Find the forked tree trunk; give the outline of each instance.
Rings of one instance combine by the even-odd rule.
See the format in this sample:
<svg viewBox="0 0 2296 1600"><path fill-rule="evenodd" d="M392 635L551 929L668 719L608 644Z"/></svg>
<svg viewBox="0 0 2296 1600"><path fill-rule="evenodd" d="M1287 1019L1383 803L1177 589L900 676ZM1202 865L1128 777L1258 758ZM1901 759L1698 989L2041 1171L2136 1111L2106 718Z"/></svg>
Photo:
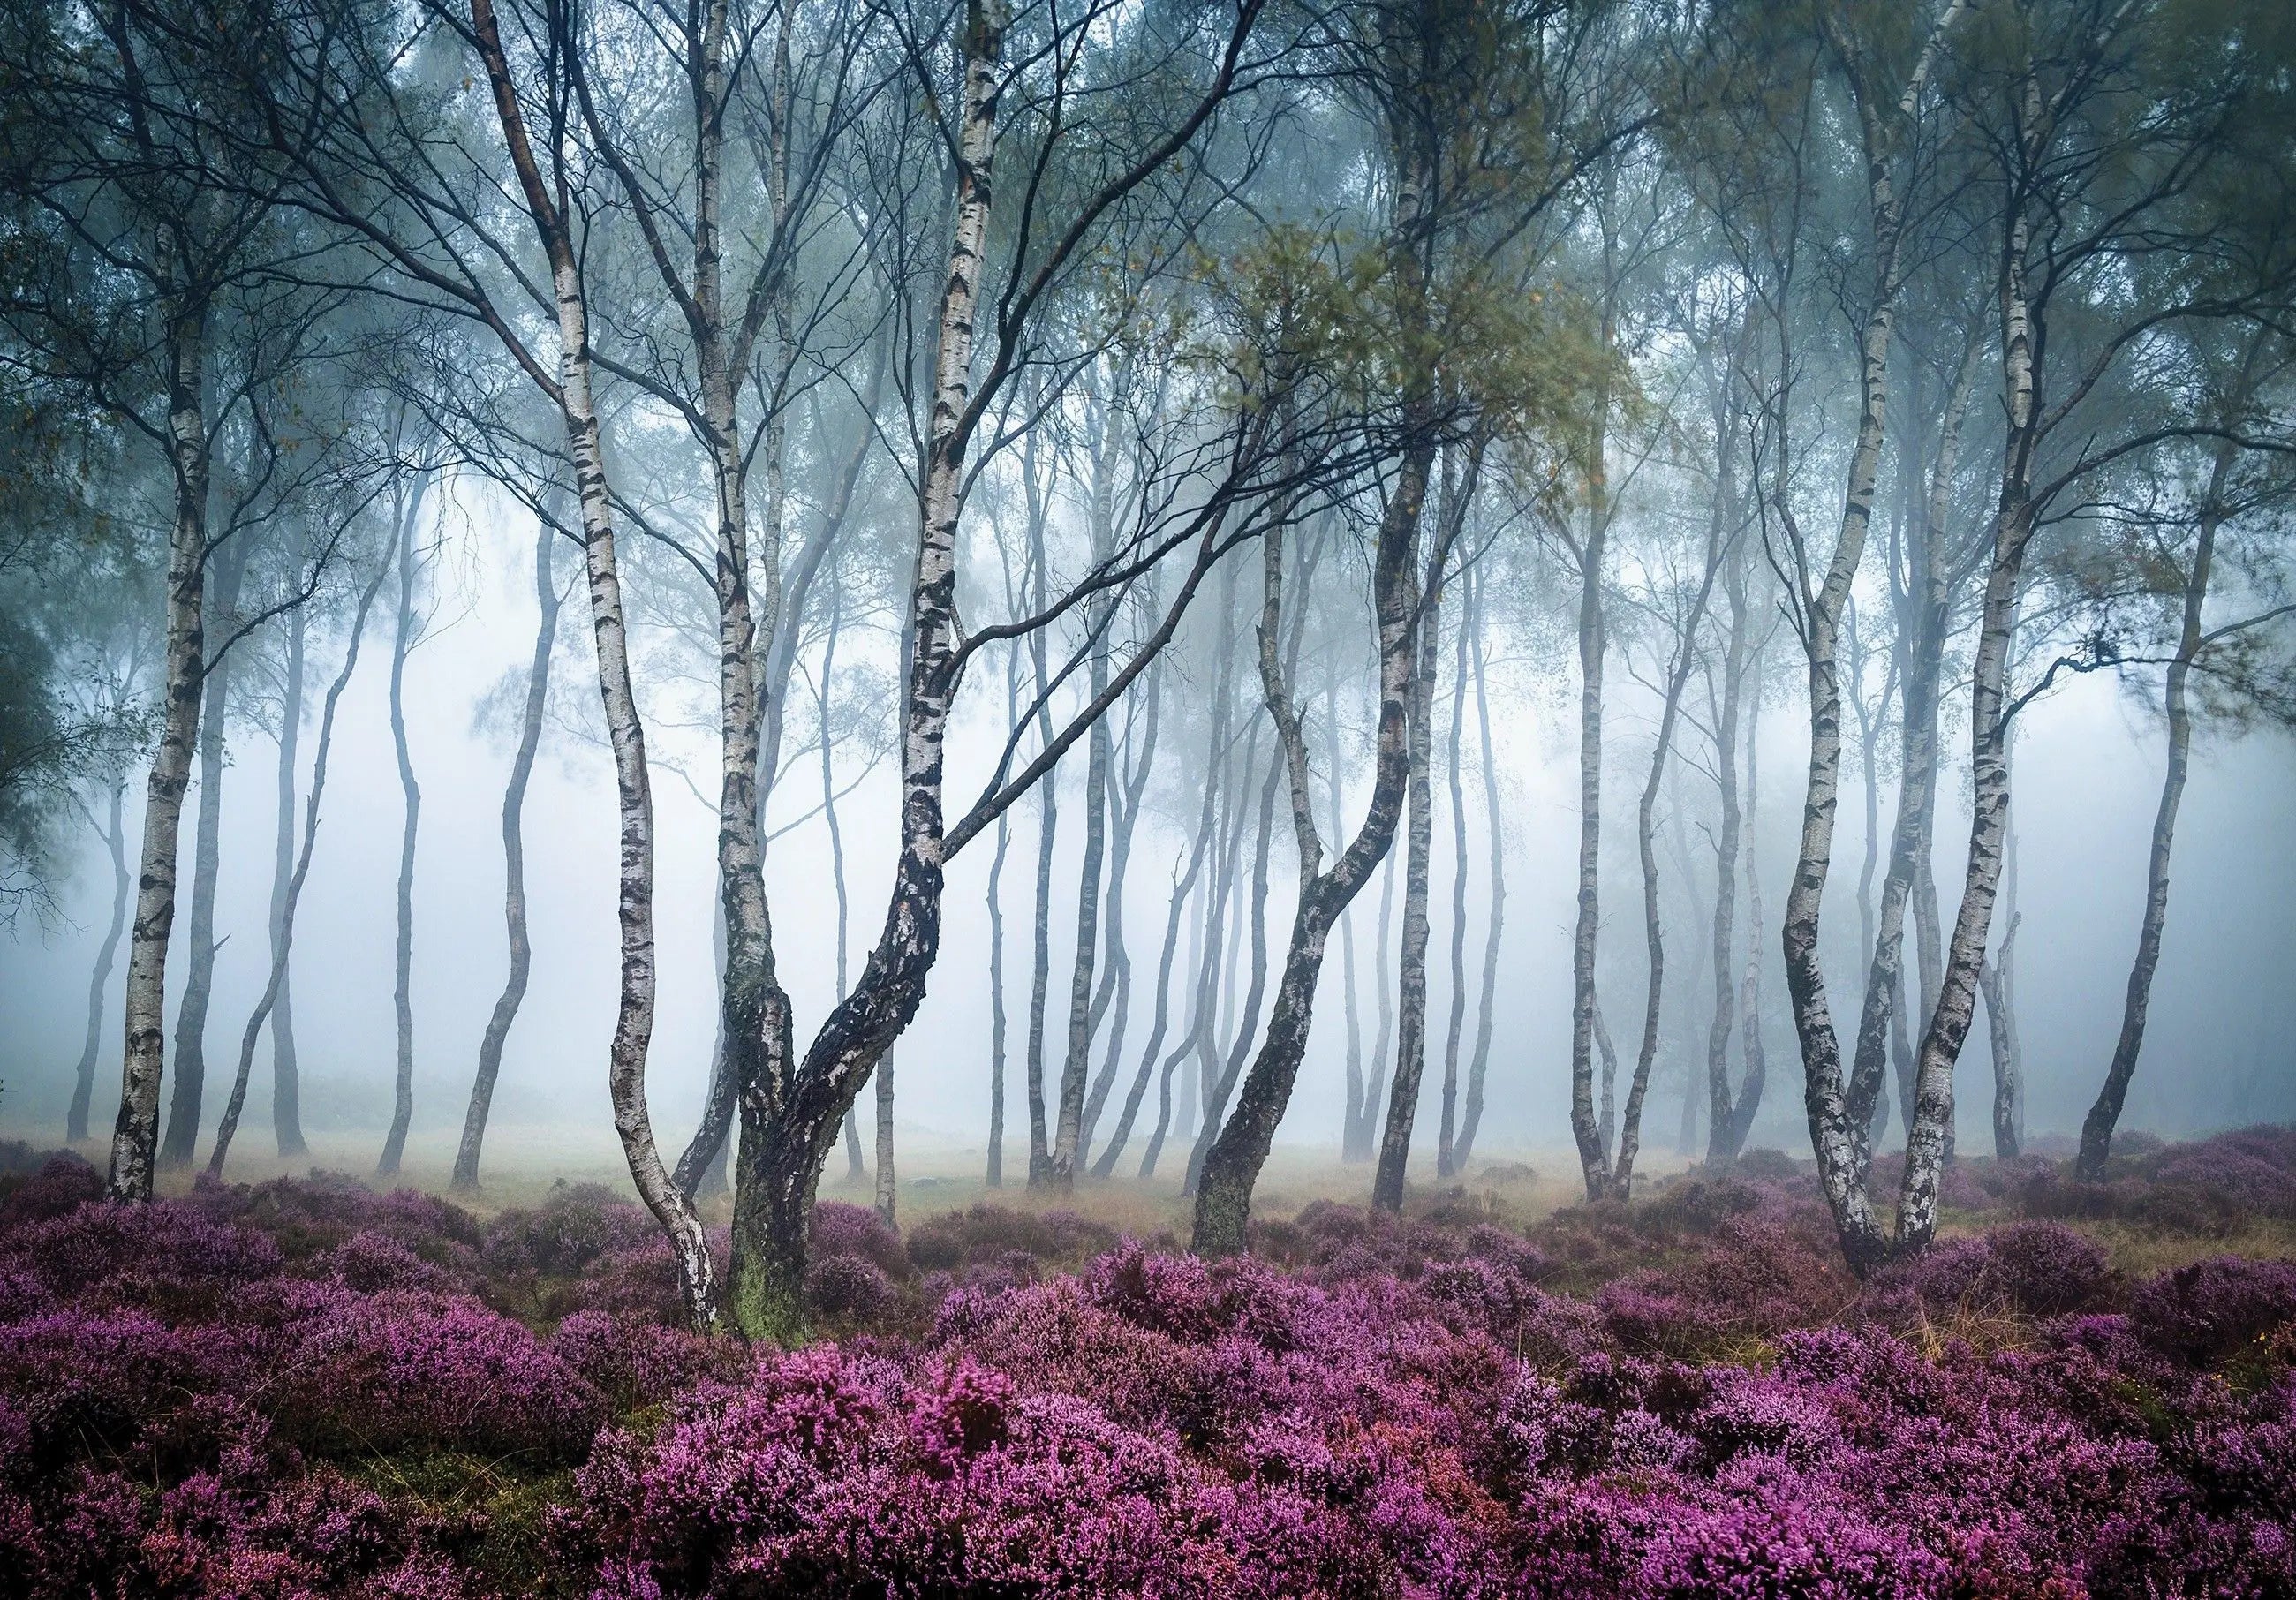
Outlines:
<svg viewBox="0 0 2296 1600"><path fill-rule="evenodd" d="M286 656L283 672L278 756L274 876L268 922L269 963L276 976L258 1013L268 1012L275 1052L274 1113L277 1141L282 1156L301 1149L288 972L289 941L288 899L296 861L295 800L297 792L299 734L303 705L308 611L299 605L290 613ZM247 1031L217 1144L225 1146L238 1120L250 1073L259 1020Z"/></svg>
<svg viewBox="0 0 2296 1600"><path fill-rule="evenodd" d="M184 990L176 1022L176 1071L159 1164L166 1169L191 1163L203 1110L204 1046L211 1003L216 954L221 946L215 937L215 908L220 862L220 826L233 658L227 653L206 666L199 741L200 792ZM215 563L215 585L208 598L219 627L209 631L227 639L233 630L247 561L248 540L232 539Z"/></svg>
<svg viewBox="0 0 2296 1600"><path fill-rule="evenodd" d="M1862 1276L1889 1252L1865 1182L1866 1104L1853 1104L1829 1004L1819 951L1820 911L1830 869L1840 783L1842 697L1838 649L1841 618L1867 542L1884 435L1894 322L1904 275L1900 258L1905 198L1898 193L1895 166L1903 130L1911 124L1939 45L1966 8L1965 0L1952 0L1926 40L1893 108L1880 104L1861 53L1839 33L1833 35L1839 53L1848 60L1866 168L1874 279L1859 336L1860 411L1851 447L1836 542L1821 581L1799 597L1808 672L1809 753L1800 841L1781 932L1788 989L1804 1071L1805 1104L1820 1181L1849 1265ZM1802 543L1783 479L1771 492L1773 508L1793 544Z"/></svg>
<svg viewBox="0 0 2296 1600"><path fill-rule="evenodd" d="M531 961L523 864L522 808L540 740L560 601L551 566L555 527L545 518L539 522L534 558L534 582L538 618L516 748L503 796L501 825L505 869L504 911L509 971L481 1039L473 1086L452 1178L452 1187L463 1190L477 1188L482 1145L504 1046L528 987Z"/></svg>
<svg viewBox="0 0 2296 1600"><path fill-rule="evenodd" d="M2005 439L1993 544L1972 668L1971 712L1972 818L1963 893L1946 956L1942 981L1916 1059L1915 1111L1900 1188L1895 1251L1902 1255L1926 1248L1934 1234L1938 1194L1954 1116L1953 1071L1973 1017L1979 969L1987 948L2009 824L2010 784L2009 674L2021 596L2023 563L2036 525L2031 475L2038 435L2037 349L2023 274L2028 225L2021 212L2011 223L2000 283Z"/></svg>
<svg viewBox="0 0 2296 1600"><path fill-rule="evenodd" d="M324 697L310 789L305 803L302 838L285 882L277 890L277 911L266 985L243 1030L233 1087L218 1127L207 1167L209 1176L221 1175L241 1119L256 1047L263 1029L286 991L295 919L312 858L327 776L337 710L355 669L368 617L383 580L392 571L392 562L379 562L374 576L361 592L354 614L344 661Z"/></svg>
<svg viewBox="0 0 2296 1600"><path fill-rule="evenodd" d="M419 626L414 611L414 528L428 481L420 477L401 511L398 529L398 601L389 693L390 721L403 797L403 826L397 885L397 921L394 1004L397 1047L394 1111L377 1167L379 1175L398 1173L411 1120L414 1048L411 986L413 936L413 890L422 793L413 767L404 711L403 685L406 659L415 642Z"/></svg>
<svg viewBox="0 0 2296 1600"><path fill-rule="evenodd" d="M671 1243L685 1314L698 1327L715 1325L718 1299L715 1271L700 1219L660 1156L645 1098L645 1060L652 1030L655 992L652 892L653 816L643 727L634 697L600 423L592 397L588 308L570 226L554 200L531 145L490 0L472 0L472 30L520 188L550 265L560 345L555 395L562 416L579 502L602 706L615 763L619 832L618 915L620 964L616 1025L610 1051L608 1084L616 1127L635 1185Z"/></svg>
<svg viewBox="0 0 2296 1600"><path fill-rule="evenodd" d="M127 866L123 809L127 777L123 771L111 784L103 835L113 869L113 895L111 919L90 978L87 1019L83 1054L76 1068L73 1092L68 1112L67 1142L74 1145L86 1140L94 1072L101 1048L105 994L126 925L134 881Z"/></svg>
<svg viewBox="0 0 2296 1600"><path fill-rule="evenodd" d="M206 578L209 443L202 400L207 308L195 300L168 307L168 449L175 497L168 574L160 731L147 784L136 898L124 1003L122 1095L112 1138L106 1193L116 1201L149 1201L158 1154L159 1106L164 1067L164 984L167 951L174 919L180 824L200 722L204 672L204 588Z"/></svg>
<svg viewBox="0 0 2296 1600"><path fill-rule="evenodd" d="M1089 735L1085 802L1085 851L1080 874L1069 1007L1068 1034L1058 1088L1057 1114L1046 1182L1058 1193L1072 1191L1083 1135L1083 1116L1094 1023L1093 994L1101 931L1100 899L1106 845L1111 734L1105 718L1096 721ZM1106 689L1107 669L1104 655L1095 652L1092 671L1092 691L1095 698Z"/></svg>
<svg viewBox="0 0 2296 1600"><path fill-rule="evenodd" d="M1330 931L1392 844L1410 775L1409 724L1420 620L1414 583L1421 511L1433 462L1433 446L1414 441L1406 450L1381 522L1373 563L1373 597L1379 639L1380 705L1374 784L1364 823L1325 872L1321 869L1323 845L1316 826L1305 743L1276 638L1283 611L1281 543L1271 543L1267 558L1259 653L1264 697L1279 737L1277 757L1286 778L1299 857L1300 890L1286 956L1264 1043L1243 1081L1234 1112L1208 1150L1198 1190L1191 1246L1200 1253L1224 1257L1242 1251L1253 1190L1288 1103L1312 1026L1314 997ZM1397 201L1398 217L1416 217L1424 198L1423 167L1407 161L1405 191ZM1418 395L1406 401L1407 415L1425 400ZM1459 511L1472 493L1472 471ZM1401 1172L1394 1177L1399 1206Z"/></svg>

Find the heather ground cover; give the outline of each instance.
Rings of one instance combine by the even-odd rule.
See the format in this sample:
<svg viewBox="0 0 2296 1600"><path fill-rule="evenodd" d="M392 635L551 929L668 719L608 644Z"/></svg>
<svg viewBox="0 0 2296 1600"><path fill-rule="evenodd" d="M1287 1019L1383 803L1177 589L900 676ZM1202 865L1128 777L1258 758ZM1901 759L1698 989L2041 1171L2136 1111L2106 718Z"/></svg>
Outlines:
<svg viewBox="0 0 2296 1600"><path fill-rule="evenodd" d="M19 1155L0 1186L0 1593L29 1596L2269 1596L2296 1592L2296 1265L2274 1257L2296 1233L2296 1132L2257 1128L2190 1145L2132 1149L2104 1185L2074 1185L2047 1161L1960 1163L1949 1195L1955 1237L1861 1286L1843 1271L1808 1177L1781 1157L1672 1180L1640 1201L1523 1218L1470 1189L1421 1197L1400 1222L1324 1201L1256 1226L1250 1258L1211 1266L1083 1214L980 1207L921 1218L898 1239L857 1207L823 1204L810 1290L820 1340L801 1351L755 1351L680 1332L668 1255L644 1214L588 1187L481 1218L432 1196L314 1175L116 1207L78 1157Z"/></svg>

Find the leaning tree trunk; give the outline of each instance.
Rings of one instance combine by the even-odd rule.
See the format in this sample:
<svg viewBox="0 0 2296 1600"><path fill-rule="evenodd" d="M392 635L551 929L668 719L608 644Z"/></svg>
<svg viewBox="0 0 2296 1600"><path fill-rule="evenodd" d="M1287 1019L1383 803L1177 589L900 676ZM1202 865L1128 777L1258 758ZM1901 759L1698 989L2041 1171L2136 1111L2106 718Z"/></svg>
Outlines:
<svg viewBox="0 0 2296 1600"><path fill-rule="evenodd" d="M356 668L368 616L392 562L378 562L374 576L360 594L355 611L343 662L324 697L310 791L305 801L302 840L283 882L275 890L277 906L266 986L243 1030L233 1087L217 1131L207 1168L209 1177L220 1177L241 1120L256 1048L266 1021L273 1020L288 990L288 975L295 920L313 856L339 704ZM291 845L292 813L288 823Z"/></svg>
<svg viewBox="0 0 2296 1600"><path fill-rule="evenodd" d="M105 994L127 922L130 896L135 883L127 867L123 810L126 779L123 772L111 784L104 837L113 868L114 889L110 923L90 979L86 1029L83 1053L76 1069L67 1126L67 1143L77 1144L86 1139L94 1071L101 1047L102 1013Z"/></svg>
<svg viewBox="0 0 2296 1600"><path fill-rule="evenodd" d="M1468 1075L1463 1121L1454 1155L1456 1166L1463 1171L1471 1156L1481 1119L1494 1020L1496 992L1504 923L1505 891L1505 837L1500 788L1489 722L1481 597L1484 578L1478 572L1468 584L1465 623L1472 648L1473 682L1488 854L1488 911L1475 1041Z"/></svg>
<svg viewBox="0 0 2296 1600"><path fill-rule="evenodd" d="M1199 1254L1232 1255L1243 1250L1251 1196L1292 1092L1312 1027L1314 999L1329 932L1392 845L1411 776L1411 726L1421 617L1414 581L1421 513L1433 463L1433 446L1414 439L1404 455L1381 522L1374 558L1373 600L1379 643L1380 702L1374 784L1364 821L1326 872L1321 870L1323 845L1316 826L1305 742L1276 643L1283 603L1280 542L1267 550L1259 653L1264 697L1276 729L1299 853L1300 890L1289 945L1264 1043L1242 1086L1235 1110L1208 1151L1198 1188L1192 1244ZM1413 164L1413 178L1398 201L1399 217L1420 215L1422 169ZM1407 403L1407 415L1425 402L1417 395ZM1458 510L1472 494L1472 474ZM1401 1173L1394 1175L1399 1205Z"/></svg>
<svg viewBox="0 0 2296 1600"><path fill-rule="evenodd" d="M393 1001L397 1032L397 1063L393 1115L377 1166L379 1175L398 1173L411 1120L414 1054L411 986L413 937L413 890L422 793L412 764L404 712L403 685L406 663L419 630L413 605L415 562L414 531L426 483L420 478L400 516L398 548L398 591L389 694L390 722L404 800L402 837L397 885L396 972Z"/></svg>
<svg viewBox="0 0 2296 1600"><path fill-rule="evenodd" d="M148 779L125 1000L122 1095L113 1135L106 1192L115 1200L148 1201L152 1196L159 1134L159 1106L164 1066L164 986L166 957L174 919L180 824L200 721L204 669L204 587L208 556L209 436L201 394L206 339L205 306L195 303L171 307L168 329L168 453L176 492L168 574L160 733Z"/></svg>
<svg viewBox="0 0 2296 1600"><path fill-rule="evenodd" d="M505 871L504 911L509 961L509 972L481 1039L475 1078L452 1177L452 1187L467 1191L478 1187L481 1148L505 1042L528 987L531 961L523 864L523 804L540 739L560 600L551 565L555 529L546 518L540 522L534 558L538 622L529 668L519 741L504 789L501 815Z"/></svg>
<svg viewBox="0 0 2296 1600"><path fill-rule="evenodd" d="M2087 1182L2101 1181L2128 1089L2137 1064L2148 1017L2152 987L2161 948L2175 826L2188 775L2192 725L2187 679L2203 643L2202 615L2212 570L2214 544L2224 510L2224 494L2235 454L2229 440L2218 447L2199 527L2194 561L2187 575L2177 648L2168 669L2163 697L2167 725L2167 765L2148 850L2145 898L2136 955L2128 982L2121 1025L2104 1080L2084 1123L2075 1172Z"/></svg>
<svg viewBox="0 0 2296 1600"><path fill-rule="evenodd" d="M945 854L941 792L943 751L956 671L955 540L972 396L971 370L996 138L1004 14L1002 6L974 0L966 14L949 268L941 294L928 439L920 473L917 560L912 575L901 735L902 842L884 929L858 984L841 999L794 1071L786 1046L768 1051L767 1070L741 1087L742 1140L736 1177L732 1279L734 1318L744 1334L792 1343L807 1325L802 1290L816 1184L844 1113L862 1080L914 1014L938 948Z"/></svg>
<svg viewBox="0 0 2296 1600"><path fill-rule="evenodd" d="M472 0L472 28L512 166L550 265L560 341L556 391L578 495L602 704L615 765L619 831L618 914L620 965L616 1024L610 1053L608 1083L616 1127L635 1185L671 1243L685 1313L697 1326L715 1325L718 1308L716 1276L701 1221L660 1157L645 1099L645 1063L653 1022L656 976L652 922L653 816L644 732L633 690L600 423L593 400L587 304L570 226L556 205L530 144L490 0Z"/></svg>
<svg viewBox="0 0 2296 1600"><path fill-rule="evenodd" d="M273 962L281 969L277 998L270 1020L274 1060L273 1116L276 1150L282 1159L307 1153L299 1117L299 1066L293 1028L290 958L291 934L287 915L288 891L295 861L296 829L294 816L305 683L307 611L299 605L291 613L278 753L274 886L270 918Z"/></svg>
<svg viewBox="0 0 2296 1600"><path fill-rule="evenodd" d="M176 1071L159 1163L163 1169L184 1167L192 1161L203 1107L204 1050L218 942L215 938L215 907L220 861L220 820L233 661L228 654L206 665L200 734L200 794L184 991L176 1021ZM209 598L224 637L232 631L247 561L247 539L233 539L216 565L216 584Z"/></svg>

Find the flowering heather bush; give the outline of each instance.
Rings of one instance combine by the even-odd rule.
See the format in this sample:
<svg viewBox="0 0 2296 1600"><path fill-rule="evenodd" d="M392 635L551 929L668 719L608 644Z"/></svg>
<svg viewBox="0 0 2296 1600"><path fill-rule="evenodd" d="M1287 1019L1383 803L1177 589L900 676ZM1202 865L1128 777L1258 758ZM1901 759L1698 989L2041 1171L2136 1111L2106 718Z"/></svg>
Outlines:
<svg viewBox="0 0 2296 1600"><path fill-rule="evenodd" d="M787 1596L1393 1597L1397 1600L1920 1596L1922 1600L2296 1595L2296 1264L2222 1256L2145 1280L2123 1277L2087 1235L2061 1221L2020 1218L2043 1166L1964 1162L1972 1218L1996 1222L1859 1284L1847 1275L1805 1173L1776 1161L1519 1226L1465 1194L1401 1219L1327 1203L1252 1228L1253 1257L1210 1264L1070 1216L982 1208L921 1223L905 1243L861 1207L822 1206L808 1291L829 1343L767 1354L678 1330L666 1249L640 1210L583 1187L487 1221L417 1194L381 1195L335 1177L225 1188L138 1209L106 1204L84 1162L63 1157L0 1172L0 1594L440 1599L521 1592L610 1600ZM2124 1222L2154 1197L2296 1166L2278 1130L2252 1130L2195 1146L2132 1152L2101 1194Z"/></svg>

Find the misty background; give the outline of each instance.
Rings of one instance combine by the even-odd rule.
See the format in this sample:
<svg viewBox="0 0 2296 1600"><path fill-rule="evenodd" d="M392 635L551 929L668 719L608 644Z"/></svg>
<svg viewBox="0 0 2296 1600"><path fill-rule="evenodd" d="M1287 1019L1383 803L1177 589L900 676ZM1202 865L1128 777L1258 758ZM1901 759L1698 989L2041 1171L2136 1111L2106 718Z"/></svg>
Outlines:
<svg viewBox="0 0 2296 1600"><path fill-rule="evenodd" d="M422 800L414 890L414 1159L442 1161L463 1118L479 1038L504 974L499 808L535 621L531 515L479 481L459 479L425 513L427 629L406 666L407 732ZM2202 725L2180 822L2164 951L2125 1125L2173 1136L2296 1114L2296 739ZM2163 755L2154 669L2076 677L2021 712L2014 754L2020 1022L2029 1089L2028 1136L2077 1133L2119 1030ZM533 986L509 1038L492 1115L494 1161L619 1171L603 1075L615 1006L614 800L578 586L561 616L548 718L525 810ZM1487 606L1508 891L1482 1146L1567 1171L1572 877L1577 834L1575 658L1550 621L1570 586L1533 574ZM393 900L402 804L385 704L390 619L379 610L340 710L312 873L295 929L294 999L307 1132L381 1139L393 1104ZM709 693L660 627L633 630L656 771L660 1001L647 1086L661 1139L681 1145L701 1112L716 1029L714 729L683 697ZM9 1136L59 1143L86 1021L86 983L110 911L111 868L94 829L80 825L52 907L14 918L0 970L0 1126ZM976 1166L987 1139L989 1038L986 839L951 868L944 952L918 1017L898 1045L898 1133L931 1170ZM272 736L239 715L229 726L206 1128L219 1112L242 1023L263 989L275 816ZM1783 1009L1775 922L1793 852L1808 727L1793 683L1774 673L1760 738L1762 788L1748 849L1764 890L1765 1020L1773 1071L1751 1143L1807 1154L1794 1041ZM836 925L828 837L811 755L795 756L772 799L767 871L783 974L803 1028L832 1001ZM1608 1005L1636 1005L1644 972L1630 822L1652 710L1629 683L1611 710L1603 969ZM847 946L854 969L878 931L889 882L896 782L879 733L844 728L835 739L851 909ZM1713 1002L1700 919L1670 915L1667 1030L1644 1120L1652 1154L1672 1154L1686 1066L1704 1095L1704 1027ZM1130 1036L1143 1037L1169 883L1199 794L1156 783L1134 849L1125 917L1136 976ZM1278 1143L1336 1153L1342 1120L1343 982L1336 938L1308 1057ZM1828 909L1828 967L1839 1015L1862 987L1855 902L1864 814L1854 756L1847 762ZM1037 808L1017 805L1004 890L1013 1094L1020 1091ZM1066 759L1053 894L1051 1055L1060 1049L1081 847L1082 746ZM1438 783L1429 980L1432 1038L1418 1143L1433 1148L1452 887L1447 803ZM1947 731L1935 875L1957 884L1967 836L1966 713ZM1981 1022L1959 1063L1958 1135L1982 1147L1990 1084ZM118 1102L119 966L106 993L91 1128L108 1128ZM1481 807L1471 784L1470 1031L1486 913ZM1354 904L1357 1002L1373 1026L1377 881ZM302 748L308 771L320 688L340 658L340 625L316 636ZM1292 896L1288 840L1275 841L1268 933L1278 955ZM999 735L977 701L951 743L976 771ZM1191 619L1175 671L1202 677L1212 603ZM881 619L839 646L890 659L893 639ZM269 1045L258 1051L249 1117L266 1123ZM1016 1110L1007 1131L1007 1170L1028 1140ZM800 685L788 715L798 730L816 715ZM127 788L131 841L143 800L140 770ZM250 1132L247 1155L268 1159L268 1129ZM558 558L562 585L575 581L571 545ZM1885 856L1893 784L1879 808ZM1176 1013L1193 980L1174 974ZM169 971L187 937L177 918Z"/></svg>

